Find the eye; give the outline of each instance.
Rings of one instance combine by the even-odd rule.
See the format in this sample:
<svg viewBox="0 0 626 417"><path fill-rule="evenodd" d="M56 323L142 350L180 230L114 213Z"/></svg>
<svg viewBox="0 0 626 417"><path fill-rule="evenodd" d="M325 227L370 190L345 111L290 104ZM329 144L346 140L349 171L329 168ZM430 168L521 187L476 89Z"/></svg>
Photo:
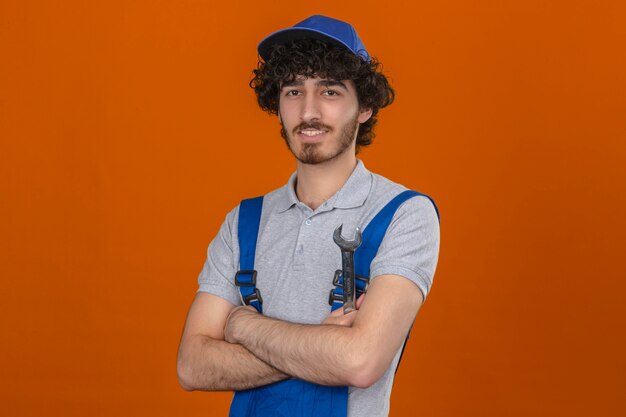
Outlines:
<svg viewBox="0 0 626 417"><path fill-rule="evenodd" d="M295 90L290 90L286 91L285 95L288 96L296 96L300 94L300 92L299 91L294 89Z"/></svg>
<svg viewBox="0 0 626 417"><path fill-rule="evenodd" d="M323 91L323 94L329 96L337 96L340 94L335 90L329 90L331 89Z"/></svg>

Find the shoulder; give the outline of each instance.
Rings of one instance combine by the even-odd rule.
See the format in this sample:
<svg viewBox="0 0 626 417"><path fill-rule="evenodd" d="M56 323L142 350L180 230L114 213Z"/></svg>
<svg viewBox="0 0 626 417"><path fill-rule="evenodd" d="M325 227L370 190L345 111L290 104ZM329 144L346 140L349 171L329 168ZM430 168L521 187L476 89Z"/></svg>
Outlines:
<svg viewBox="0 0 626 417"><path fill-rule="evenodd" d="M418 194L409 198L399 205L395 217L400 217L410 213L418 218L434 220L438 222L438 209L434 200L431 196L419 190L413 190ZM372 173L373 178L370 196L371 203L381 209L394 198L402 193L411 190L403 185L395 182L379 174Z"/></svg>
<svg viewBox="0 0 626 417"><path fill-rule="evenodd" d="M289 183L282 186L269 192L264 195L264 206L269 205L267 206L272 206L289 201L290 196L289 189Z"/></svg>
<svg viewBox="0 0 626 417"><path fill-rule="evenodd" d="M263 203L262 208L264 213L284 209L288 207L293 203L293 197L289 190L289 184L286 184L269 192L263 195L251 196L242 200L248 200L263 197Z"/></svg>
<svg viewBox="0 0 626 417"><path fill-rule="evenodd" d="M240 219L241 206L243 201L256 199L262 197L263 199L261 209L261 222L273 213L285 210L290 206L292 198L291 198L288 184L287 184L262 195L252 196L244 198L227 214L226 221L230 226L231 230L235 231L237 230ZM251 211L247 209L246 213L250 213Z"/></svg>

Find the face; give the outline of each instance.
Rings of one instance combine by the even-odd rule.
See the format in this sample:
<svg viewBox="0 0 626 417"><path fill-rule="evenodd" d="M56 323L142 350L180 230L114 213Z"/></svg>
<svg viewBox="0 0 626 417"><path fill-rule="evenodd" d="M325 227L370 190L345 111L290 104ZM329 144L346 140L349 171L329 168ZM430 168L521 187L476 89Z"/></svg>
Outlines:
<svg viewBox="0 0 626 417"><path fill-rule="evenodd" d="M360 110L354 83L349 80L341 81L317 78L307 78L299 77L294 82L284 84L280 92L279 109L279 115L282 126L281 133L291 151L300 162L306 164L320 164L340 157L349 152L354 156L355 142L359 124L368 120L371 115L371 110Z"/></svg>

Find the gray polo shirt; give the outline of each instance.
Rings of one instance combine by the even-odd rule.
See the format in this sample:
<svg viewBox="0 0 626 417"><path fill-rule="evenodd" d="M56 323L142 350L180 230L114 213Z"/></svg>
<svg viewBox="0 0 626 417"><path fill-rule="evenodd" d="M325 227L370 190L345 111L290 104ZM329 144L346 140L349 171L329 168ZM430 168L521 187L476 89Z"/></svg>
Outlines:
<svg viewBox="0 0 626 417"><path fill-rule="evenodd" d="M343 224L344 237L350 238L356 226L363 230L374 216L393 198L407 188L366 170L362 162L358 161L356 168L340 190L316 210L312 210L298 199L295 193L296 174L292 174L288 184L265 195L254 264L257 271L257 286L263 298L263 313L268 316L297 323L319 324L330 312L328 301L334 271L341 268L341 253L332 236L336 227ZM426 297L431 287L438 259L439 245L439 224L434 206L427 197L419 196L410 199L401 205L395 214L377 254L371 264L371 279L388 274L400 275L414 283ZM199 291L214 294L236 305L241 304L238 288L234 284L234 277L239 267L239 247L237 234L238 206L227 215L217 235L209 246L207 259L198 279ZM398 351L388 370L378 382L366 389L350 388L349 401L349 417L386 416L389 411L389 400L395 371L400 352Z"/></svg>

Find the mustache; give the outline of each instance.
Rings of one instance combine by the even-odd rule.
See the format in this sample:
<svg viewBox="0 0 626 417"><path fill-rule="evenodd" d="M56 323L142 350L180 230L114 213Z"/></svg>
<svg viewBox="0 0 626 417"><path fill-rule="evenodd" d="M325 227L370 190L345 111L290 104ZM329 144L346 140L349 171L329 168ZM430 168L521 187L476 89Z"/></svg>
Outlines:
<svg viewBox="0 0 626 417"><path fill-rule="evenodd" d="M297 126L293 129L293 133L295 133L301 130L308 129L325 130L330 132L332 129L331 127L319 122L303 122Z"/></svg>

